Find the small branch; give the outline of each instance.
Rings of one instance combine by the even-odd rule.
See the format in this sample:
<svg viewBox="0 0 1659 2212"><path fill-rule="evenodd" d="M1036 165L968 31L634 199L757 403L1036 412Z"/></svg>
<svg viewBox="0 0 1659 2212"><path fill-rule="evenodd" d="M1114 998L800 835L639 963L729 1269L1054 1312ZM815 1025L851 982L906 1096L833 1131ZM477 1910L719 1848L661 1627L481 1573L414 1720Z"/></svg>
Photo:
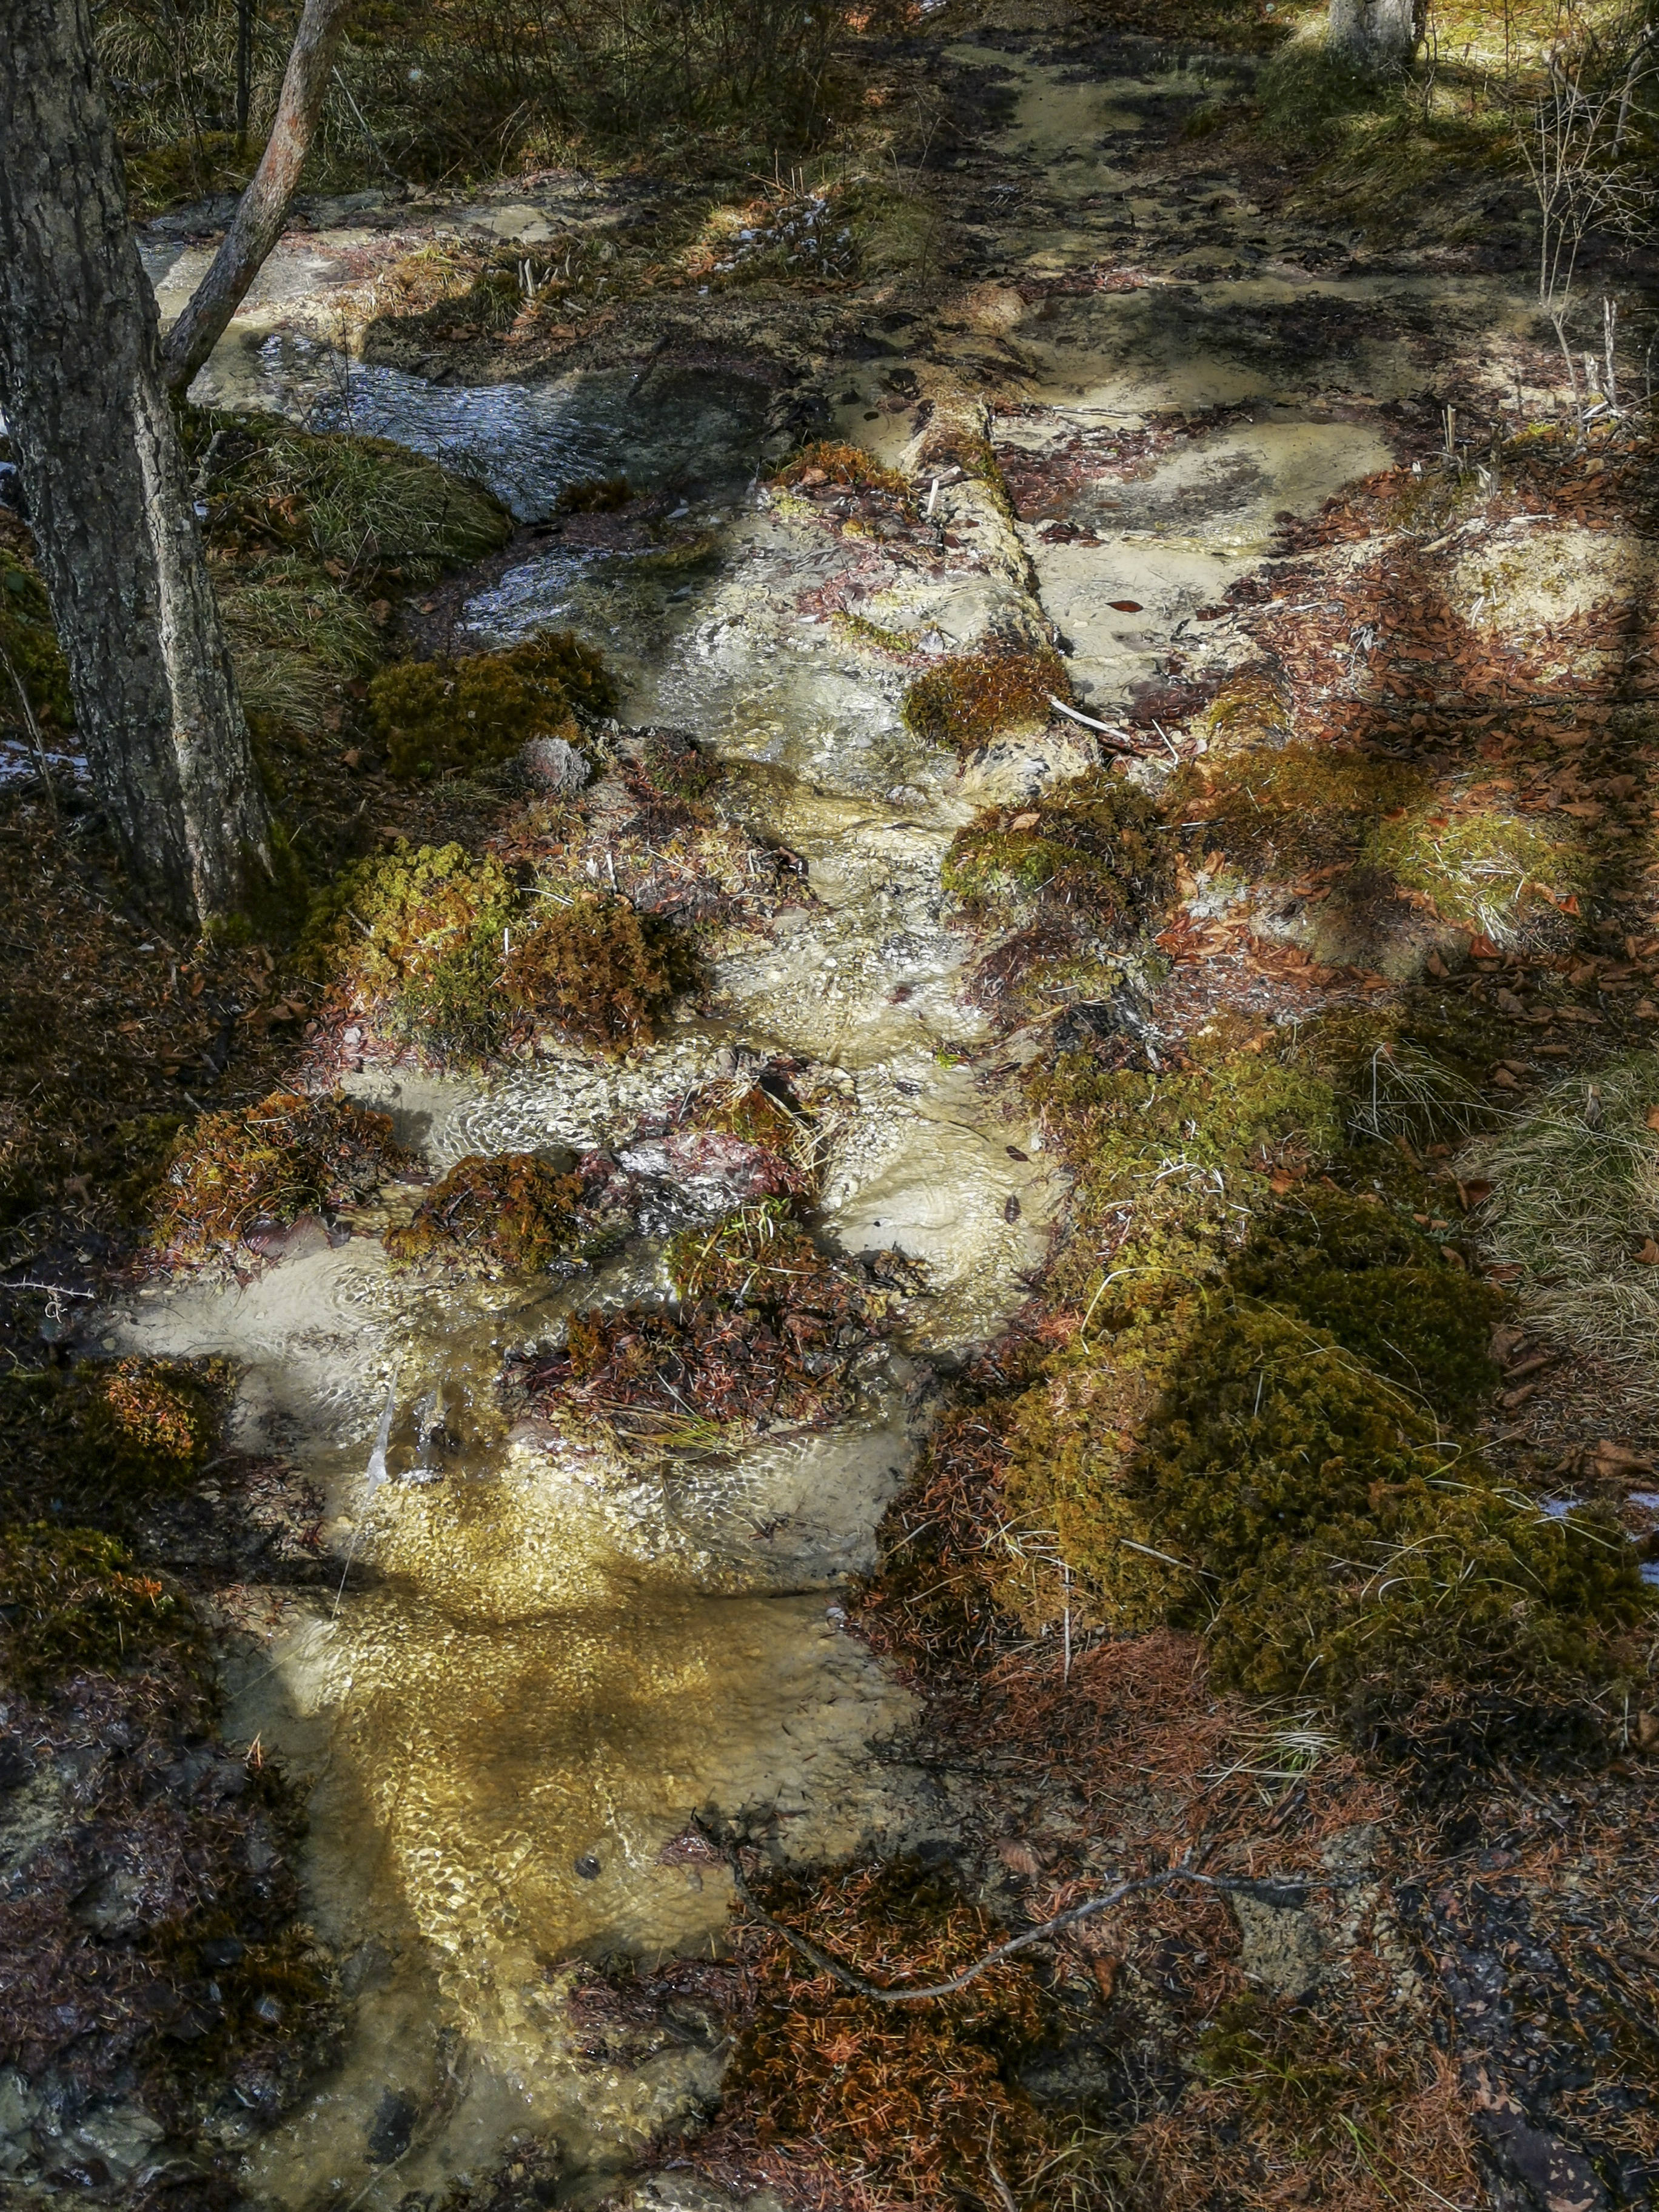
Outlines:
<svg viewBox="0 0 1659 2212"><path fill-rule="evenodd" d="M1243 1894L1268 1904L1285 1905L1309 1885L1299 1882L1204 1875L1183 1867L1127 1881L997 1946L949 1980L921 1987L886 1987L869 1981L765 1910L747 1887L735 1849L725 1852L738 1894L750 1914L778 1934L818 1970L855 1993L881 2003L894 2004L937 2000L959 1991L998 1962L1037 1943L1053 1941L1058 1935L1136 1894L1149 1893L1186 1884L1225 1894Z"/></svg>
<svg viewBox="0 0 1659 2212"><path fill-rule="evenodd" d="M1048 695L1048 702L1059 714L1075 723L1110 738L1121 747L1127 750L1133 750L1134 740L1121 730L1084 714L1064 702L1052 695Z"/></svg>

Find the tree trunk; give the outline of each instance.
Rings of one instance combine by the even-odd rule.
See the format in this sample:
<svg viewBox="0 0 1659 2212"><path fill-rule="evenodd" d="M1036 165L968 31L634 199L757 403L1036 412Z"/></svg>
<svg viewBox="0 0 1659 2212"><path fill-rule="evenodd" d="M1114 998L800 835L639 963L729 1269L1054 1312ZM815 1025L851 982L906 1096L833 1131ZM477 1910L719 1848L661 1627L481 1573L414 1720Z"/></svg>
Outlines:
<svg viewBox="0 0 1659 2212"><path fill-rule="evenodd" d="M0 88L0 387L96 795L110 817L136 889L147 902L189 927L235 912L270 874L270 824L204 565L185 459L161 375L155 303L131 232L122 167L94 76L89 0L9 0Z"/></svg>
<svg viewBox="0 0 1659 2212"><path fill-rule="evenodd" d="M185 390L207 359L282 233L322 108L335 49L348 0L307 0L289 57L275 122L256 173L242 196L229 229L199 286L168 333L164 350L166 379L171 388Z"/></svg>
<svg viewBox="0 0 1659 2212"><path fill-rule="evenodd" d="M1327 44L1329 52L1372 74L1408 64L1414 57L1421 35L1418 0L1331 0Z"/></svg>

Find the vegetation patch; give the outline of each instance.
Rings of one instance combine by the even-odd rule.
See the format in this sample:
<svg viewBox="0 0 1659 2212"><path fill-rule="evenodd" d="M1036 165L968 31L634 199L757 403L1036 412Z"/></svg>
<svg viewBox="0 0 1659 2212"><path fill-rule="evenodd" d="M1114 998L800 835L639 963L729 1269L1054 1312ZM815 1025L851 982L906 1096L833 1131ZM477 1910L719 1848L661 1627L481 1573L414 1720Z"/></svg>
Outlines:
<svg viewBox="0 0 1659 2212"><path fill-rule="evenodd" d="M988 810L955 836L942 867L943 886L963 902L969 918L980 921L1001 909L1011 897L1075 914L1091 937L1116 945L1127 941L1173 886L1167 833L1156 805L1135 786L1106 771L1095 771L1026 805Z"/></svg>
<svg viewBox="0 0 1659 2212"><path fill-rule="evenodd" d="M764 2143L810 2143L847 2187L877 2188L907 2203L1001 2203L992 2173L1031 2212L1055 2212L1075 2203L1063 2142L1009 2077L1051 2029L1057 2009L1035 1966L1020 1959L995 1966L957 1995L923 2005L884 2006L810 1970L775 1932L762 1928L733 1930L746 1970L750 2009L726 2079L720 2129ZM940 1871L902 1859L818 1877L775 1875L757 1891L769 1911L878 1985L945 1981L993 1947L1003 1932Z"/></svg>
<svg viewBox="0 0 1659 2212"><path fill-rule="evenodd" d="M968 751L1006 732L1044 727L1052 717L1051 696L1069 702L1070 687L1062 660L1055 653L983 651L946 657L918 678L906 692L902 713L908 727L927 742Z"/></svg>
<svg viewBox="0 0 1659 2212"><path fill-rule="evenodd" d="M308 433L276 416L191 410L186 418L186 444L206 485L209 543L221 547L309 551L331 575L359 582L380 574L410 584L429 580L447 568L474 562L506 543L514 525L507 509L483 486L386 439Z"/></svg>
<svg viewBox="0 0 1659 2212"><path fill-rule="evenodd" d="M690 963L681 943L664 921L640 912L623 899L585 892L562 902L550 900L544 915L514 940L502 969L502 989L509 1005L544 1022L568 1041L612 1054L652 1040L656 1019L676 992L690 981Z"/></svg>
<svg viewBox="0 0 1659 2212"><path fill-rule="evenodd" d="M771 1200L723 1218L711 1231L684 1231L669 1243L665 1262L679 1310L641 1307L592 1312L573 1318L565 1347L514 1365L511 1382L544 1411L569 1413L601 1424L626 1447L641 1450L720 1445L774 1426L819 1426L845 1410L859 1355L890 1330L902 1298L917 1285L915 1266L890 1253L834 1260L819 1250L782 1200Z"/></svg>
<svg viewBox="0 0 1659 2212"><path fill-rule="evenodd" d="M424 1195L410 1224L387 1231L383 1242L392 1258L404 1264L434 1266L474 1273L545 1273L562 1261L579 1261L583 1254L582 1181L537 1153L518 1153L490 1158L470 1156L460 1160Z"/></svg>
<svg viewBox="0 0 1659 2212"><path fill-rule="evenodd" d="M1585 1348L1618 1370L1637 1403L1659 1406L1659 1272L1650 1255L1659 1249L1659 1059L1644 1052L1606 1065L1590 1079L1575 1079L1553 1085L1509 1127L1469 1155L1469 1168L1494 1187L1480 1216L1482 1241L1492 1257L1517 1273L1517 1292L1528 1323L1563 1346Z"/></svg>
<svg viewBox="0 0 1659 2212"><path fill-rule="evenodd" d="M411 1161L392 1140L391 1118L338 1096L317 1097L278 1091L250 1109L204 1115L185 1129L176 1144L154 1206L155 1243L175 1263L246 1258L255 1232L291 1223L305 1212L325 1212L367 1195L384 1181L406 1171Z"/></svg>
<svg viewBox="0 0 1659 2212"><path fill-rule="evenodd" d="M908 505L912 495L908 481L902 473L881 465L866 449L848 442L821 441L810 443L781 465L771 480L781 487L813 490L828 485L883 492Z"/></svg>
<svg viewBox="0 0 1659 2212"><path fill-rule="evenodd" d="M199 1627L187 1604L155 1577L139 1570L123 1542L97 1530L37 1523L0 1530L0 1646L8 1677L23 1689L41 1688L70 1671L92 1670L115 1674L165 1648L189 1647L199 1638Z"/></svg>
<svg viewBox="0 0 1659 2212"><path fill-rule="evenodd" d="M1517 944L1524 932L1528 902L1554 910L1587 888L1590 874L1588 858L1577 839L1549 833L1538 819L1467 803L1439 805L1427 798L1376 823L1367 841L1367 857L1388 870L1401 885L1428 898L1443 919L1462 925L1500 945Z"/></svg>
<svg viewBox="0 0 1659 2212"><path fill-rule="evenodd" d="M608 714L615 705L615 690L600 657L568 633L554 633L500 653L396 664L377 674L369 688L370 709L392 775L405 778L424 778L446 770L475 771L498 764L536 736L558 736L581 747L580 732L570 710L574 703L595 714Z"/></svg>
<svg viewBox="0 0 1659 2212"><path fill-rule="evenodd" d="M1321 745L1290 743L1272 750L1233 750L1206 758L1180 774L1170 795L1170 817L1203 824L1204 832L1233 863L1259 870L1290 872L1353 859L1384 817L1426 802L1428 787L1419 773L1400 764Z"/></svg>
<svg viewBox="0 0 1659 2212"><path fill-rule="evenodd" d="M0 650L10 669L0 662L0 726L19 723L24 720L15 686L21 682L35 719L42 727L66 731L74 723L67 668L51 617L45 588L37 574L6 546L0 545Z"/></svg>

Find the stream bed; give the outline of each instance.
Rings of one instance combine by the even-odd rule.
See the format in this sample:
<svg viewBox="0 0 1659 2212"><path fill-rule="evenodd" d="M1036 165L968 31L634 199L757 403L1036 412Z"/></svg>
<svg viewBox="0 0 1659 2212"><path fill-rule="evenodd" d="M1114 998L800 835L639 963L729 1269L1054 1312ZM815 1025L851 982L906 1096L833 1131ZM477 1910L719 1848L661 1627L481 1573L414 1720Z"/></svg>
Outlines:
<svg viewBox="0 0 1659 2212"><path fill-rule="evenodd" d="M930 1269L907 1335L866 1373L853 1413L827 1433L763 1439L734 1459L688 1455L648 1474L502 1416L494 1385L507 1355L545 1340L576 1294L565 1284L423 1288L391 1267L374 1235L297 1240L244 1285L185 1279L137 1293L107 1321L122 1352L231 1355L242 1364L236 1441L284 1454L321 1488L340 1595L246 1591L228 1682L229 1738L264 1746L312 1785L306 1871L316 1927L342 1960L352 2024L341 2065L267 2136L246 2122L247 2191L271 2208L389 2207L487 2172L515 2135L556 2136L568 2171L595 2195L655 2133L715 2094L722 2051L677 2047L634 2073L583 2062L568 2003L571 1960L717 1946L731 1896L725 1872L670 1848L696 1814L744 1819L781 1857L815 1861L948 1836L963 1811L950 1788L872 1747L902 1741L913 1701L843 1626L836 1593L872 1559L876 1526L914 1460L936 1360L994 1334L1021 1300L1062 1198L1008 1076L985 1073L988 1024L960 989L967 949L939 884L949 839L988 795L1087 764L1087 739L967 769L908 731L899 705L913 670L860 644L837 611L909 633L924 659L982 640L1016 588L973 550L925 568L787 510L763 491L768 391L738 375L673 368L459 388L350 362L323 337L328 257L312 289L279 265L204 374L203 396L392 438L483 477L526 523L548 516L568 484L611 474L675 497L711 550L688 580L641 574L624 558L553 546L480 588L460 613L462 633L486 647L571 626L606 652L623 678L622 721L678 726L742 772L744 820L805 857L812 899L718 974L715 1019L685 1012L665 1040L616 1068L572 1051L485 1081L369 1066L349 1083L438 1173L466 1153L615 1143L640 1116L744 1051L792 1054L833 1073L848 1104L815 1226L844 1250L896 1246ZM1061 532L1022 521L1018 538L1084 702L1116 708L1230 583L1263 560L1279 517L1305 513L1389 457L1370 413L1419 375L1388 307L1424 283L1309 276L1271 263L1214 278L1065 293L1028 325L1018 280L1114 259L1142 191L1126 166L1145 104L1202 92L1188 71L1081 82L1075 70L967 46L952 60L1012 88L982 154L1012 181L998 221L1001 270L977 290L967 327L1012 335L996 435L1003 463L1052 471ZM830 383L837 429L900 459L908 426L872 405L897 373L931 374L934 348L853 362ZM1316 299L1360 319L1338 377L1273 330ZM640 1239L579 1294L586 1305L664 1293L659 1240ZM413 1408L439 1389L459 1448L428 1481ZM1195 430L1126 467L1127 443L1184 409ZM366 1472L387 1395L394 1416L386 1483ZM1507 312L1469 279L1464 305Z"/></svg>

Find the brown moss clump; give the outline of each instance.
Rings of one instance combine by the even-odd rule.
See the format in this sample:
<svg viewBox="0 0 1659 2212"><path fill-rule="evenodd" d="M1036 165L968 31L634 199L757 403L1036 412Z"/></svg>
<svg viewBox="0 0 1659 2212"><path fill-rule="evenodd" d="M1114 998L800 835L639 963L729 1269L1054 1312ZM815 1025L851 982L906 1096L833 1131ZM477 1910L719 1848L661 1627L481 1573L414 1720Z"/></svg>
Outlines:
<svg viewBox="0 0 1659 2212"><path fill-rule="evenodd" d="M125 1547L115 1538L95 1530L38 1523L0 1531L0 1645L7 1676L21 1686L40 1688L73 1669L115 1673L163 1647L194 1644L200 1632L187 1605L157 1578L137 1569Z"/></svg>
<svg viewBox="0 0 1659 2212"><path fill-rule="evenodd" d="M759 2141L810 2143L849 2185L875 2185L910 2204L996 2203L992 2169L1020 2204L1038 2212L1073 2201L1058 2137L1006 2075L1039 2045L1054 2011L1035 1969L1021 1959L996 1965L954 1996L922 2005L883 2006L811 1971L776 1934L763 1928L737 1933L754 2006L726 2076L721 2127ZM877 1984L944 1981L994 1947L1004 1932L938 1872L901 1860L817 1878L774 1877L760 1893L767 1910Z"/></svg>
<svg viewBox="0 0 1659 2212"><path fill-rule="evenodd" d="M882 465L865 449L847 442L820 441L810 444L788 459L775 473L772 480L778 485L811 489L824 484L887 493L908 503L911 487L902 473Z"/></svg>
<svg viewBox="0 0 1659 2212"><path fill-rule="evenodd" d="M1095 772L1031 804L990 809L956 835L944 863L941 880L975 920L982 920L1003 908L1010 896L1065 912L1082 924L1089 937L1115 945L1126 939L1173 885L1170 841L1157 805L1136 787L1106 772Z"/></svg>
<svg viewBox="0 0 1659 2212"><path fill-rule="evenodd" d="M316 1098L278 1091L251 1109L204 1115L182 1132L155 1201L155 1237L157 1245L176 1263L243 1255L256 1229L292 1223L303 1212L325 1212L366 1195L385 1180L405 1171L411 1162L392 1139L391 1118L337 1096Z"/></svg>
<svg viewBox="0 0 1659 2212"><path fill-rule="evenodd" d="M425 1195L409 1224L386 1231L384 1240L387 1253L404 1264L429 1263L475 1272L543 1273L580 1255L583 1234L580 1211L582 1182L538 1155L520 1153L489 1158L471 1155L461 1160Z"/></svg>
<svg viewBox="0 0 1659 2212"><path fill-rule="evenodd" d="M653 1039L655 1020L673 994L690 980L687 958L666 924L637 911L623 899L583 893L565 904L550 903L543 919L513 941L502 970L502 989L509 1004L550 1024L562 1037L611 1053Z"/></svg>
<svg viewBox="0 0 1659 2212"><path fill-rule="evenodd" d="M832 1259L819 1250L782 1201L770 1200L722 1219L711 1231L687 1231L670 1240L665 1263L681 1307L678 1314L641 1306L574 1317L565 1348L519 1364L514 1382L547 1411L566 1409L599 1420L628 1446L640 1449L716 1446L775 1425L817 1426L845 1410L857 1357L889 1330L901 1297L914 1285L915 1268L890 1253L855 1261Z"/></svg>
<svg viewBox="0 0 1659 2212"><path fill-rule="evenodd" d="M554 513L559 516L615 512L627 505L634 495L625 475L610 477L592 479L567 486L556 501Z"/></svg>
<svg viewBox="0 0 1659 2212"><path fill-rule="evenodd" d="M570 709L576 705L596 715L613 711L615 688L600 657L568 633L556 633L501 653L464 659L398 663L377 674L369 686L370 709L392 775L406 778L427 777L446 770L477 771L501 763L535 736L559 735L574 743L580 736Z"/></svg>
<svg viewBox="0 0 1659 2212"><path fill-rule="evenodd" d="M1301 744L1230 754L1182 771L1170 796L1171 817L1203 823L1205 836L1238 866L1288 872L1355 859L1370 830L1390 813L1417 803L1428 788L1420 773L1406 766L1322 746Z"/></svg>
<svg viewBox="0 0 1659 2212"><path fill-rule="evenodd" d="M94 1387L92 1431L116 1461L148 1470L160 1467L180 1480L196 1471L218 1441L221 1424L208 1376L179 1363L127 1358L100 1374Z"/></svg>
<svg viewBox="0 0 1659 2212"><path fill-rule="evenodd" d="M1062 661L1054 653L989 650L947 657L917 678L906 693L902 711L908 727L928 743L969 750L1009 730L1042 728L1051 718L1050 696L1069 702L1071 692Z"/></svg>
<svg viewBox="0 0 1659 2212"><path fill-rule="evenodd" d="M28 1522L46 1510L91 1521L119 1515L129 1503L179 1489L197 1477L221 1442L221 1406L232 1376L224 1363L125 1358L118 1362L83 1361L70 1368L15 1371L0 1382L0 1518Z"/></svg>

